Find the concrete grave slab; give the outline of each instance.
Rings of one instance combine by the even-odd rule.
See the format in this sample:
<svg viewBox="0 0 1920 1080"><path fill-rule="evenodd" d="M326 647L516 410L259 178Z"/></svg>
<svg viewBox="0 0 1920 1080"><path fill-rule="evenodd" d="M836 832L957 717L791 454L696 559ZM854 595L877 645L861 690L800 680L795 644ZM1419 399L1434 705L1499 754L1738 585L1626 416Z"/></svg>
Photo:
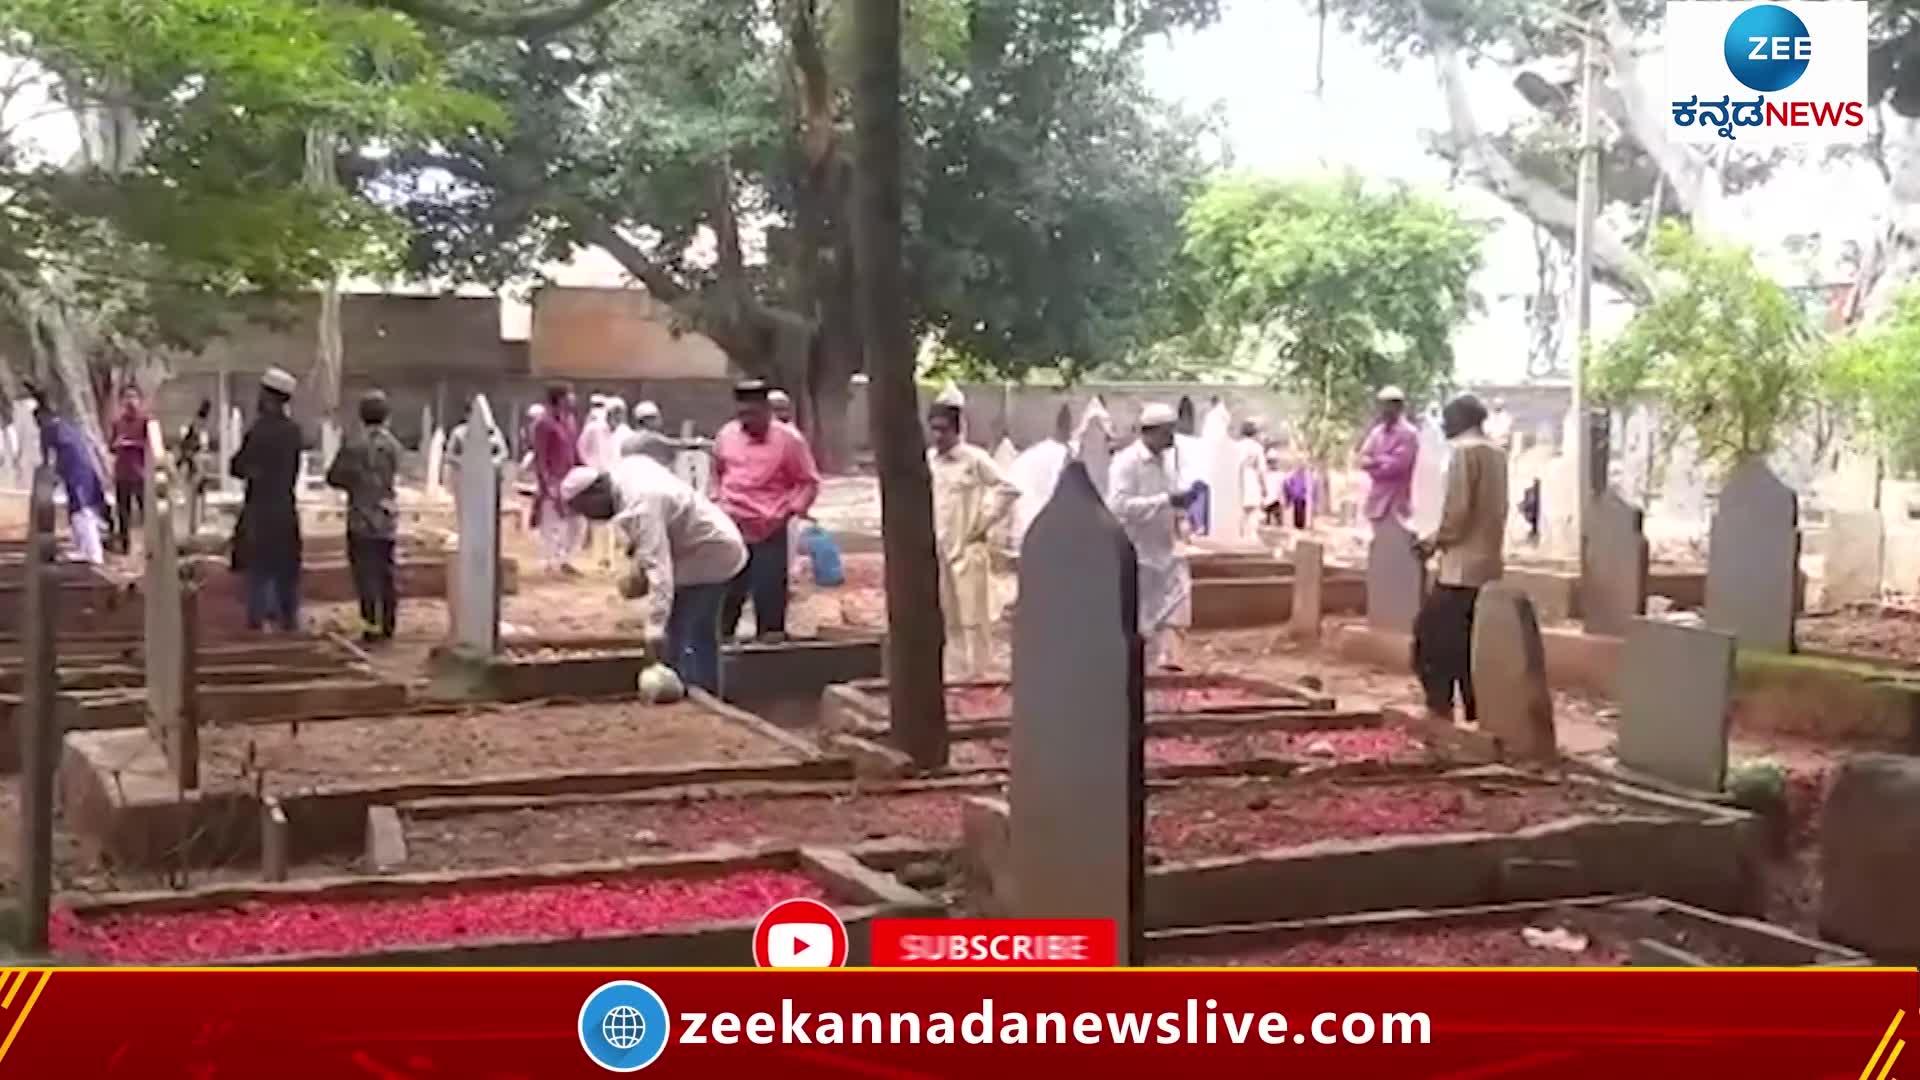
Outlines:
<svg viewBox="0 0 1920 1080"><path fill-rule="evenodd" d="M1734 468L1720 494L1711 529L1705 615L1707 625L1733 634L1742 648L1791 653L1794 647L1794 621L1800 606L1798 567L1800 552L1797 495L1777 478L1762 459L1749 459Z"/></svg>
<svg viewBox="0 0 1920 1080"><path fill-rule="evenodd" d="M1723 788L1726 767L1730 701L1734 677L1736 642L1731 634L1639 617L1628 629L1617 694L1622 707L1615 754L1623 766L1698 791L1717 793Z"/></svg>
<svg viewBox="0 0 1920 1080"><path fill-rule="evenodd" d="M1116 924L1122 963L1142 962L1144 855L1144 647L1137 631L1137 561L1123 530L1107 510L1084 461L1065 469L1053 498L1028 530L1023 544L1013 650L1014 759L1009 798L1012 809L1011 858L1019 917L1111 918Z"/></svg>

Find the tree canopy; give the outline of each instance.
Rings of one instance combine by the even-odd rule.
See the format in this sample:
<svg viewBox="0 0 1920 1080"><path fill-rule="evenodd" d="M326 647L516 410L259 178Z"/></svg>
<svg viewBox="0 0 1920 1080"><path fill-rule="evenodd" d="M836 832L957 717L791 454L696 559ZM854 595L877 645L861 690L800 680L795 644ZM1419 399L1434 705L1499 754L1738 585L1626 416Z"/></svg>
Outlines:
<svg viewBox="0 0 1920 1080"><path fill-rule="evenodd" d="M1200 341L1273 359L1268 378L1307 401L1305 436L1317 459L1328 460L1382 384L1400 384L1416 401L1435 392L1454 372L1453 333L1478 305L1469 283L1481 264L1482 225L1464 219L1451 208L1398 187L1372 188L1352 178L1335 181L1288 181L1235 175L1214 183L1197 198L1185 217L1185 291Z"/></svg>
<svg viewBox="0 0 1920 1080"><path fill-rule="evenodd" d="M1914 359L1920 356L1920 288L1910 285L1898 294L1887 313L1880 319L1833 343L1822 369L1822 387L1829 401L1871 438L1896 470L1920 470L1920 364Z"/></svg>
<svg viewBox="0 0 1920 1080"><path fill-rule="evenodd" d="M1693 433L1703 460L1723 465L1773 450L1780 435L1805 416L1816 400L1819 341L1798 300L1756 268L1749 250L1704 240L1679 225L1667 224L1656 236L1650 259L1659 284L1655 297L1638 311L1621 334L1597 354L1589 370L1589 384L1597 400L1616 406L1641 398L1658 404L1664 424Z"/></svg>

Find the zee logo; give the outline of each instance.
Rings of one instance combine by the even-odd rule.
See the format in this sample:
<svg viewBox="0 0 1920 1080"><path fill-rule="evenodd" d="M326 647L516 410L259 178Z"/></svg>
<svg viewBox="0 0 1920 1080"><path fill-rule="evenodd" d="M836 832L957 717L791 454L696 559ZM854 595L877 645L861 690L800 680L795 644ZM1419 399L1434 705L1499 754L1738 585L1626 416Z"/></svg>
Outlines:
<svg viewBox="0 0 1920 1080"><path fill-rule="evenodd" d="M1732 21L1726 33L1724 48L1726 62L1731 73L1740 83L1755 91L1769 93L1785 90L1799 80L1807 70L1813 55L1811 35L1801 17L1783 7L1769 4L1749 8Z"/></svg>

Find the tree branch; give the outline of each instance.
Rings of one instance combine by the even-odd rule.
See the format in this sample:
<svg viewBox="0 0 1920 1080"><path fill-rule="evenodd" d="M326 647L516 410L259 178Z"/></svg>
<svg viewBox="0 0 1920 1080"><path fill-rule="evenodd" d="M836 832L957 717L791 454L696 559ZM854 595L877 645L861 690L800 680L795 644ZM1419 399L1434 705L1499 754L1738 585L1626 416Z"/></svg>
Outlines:
<svg viewBox="0 0 1920 1080"><path fill-rule="evenodd" d="M368 0L372 5L404 14L420 21L442 26L480 37L498 36L539 38L564 31L593 18L623 0L577 0L573 3L514 14L478 10L444 0Z"/></svg>
<svg viewBox="0 0 1920 1080"><path fill-rule="evenodd" d="M1599 102L1645 151L1666 177L1675 207L1692 218L1717 193L1710 188L1719 176L1702 153L1668 138L1669 125L1665 105L1648 99L1647 89L1633 48L1634 34L1615 0L1607 0L1602 37L1614 84L1602 88Z"/></svg>

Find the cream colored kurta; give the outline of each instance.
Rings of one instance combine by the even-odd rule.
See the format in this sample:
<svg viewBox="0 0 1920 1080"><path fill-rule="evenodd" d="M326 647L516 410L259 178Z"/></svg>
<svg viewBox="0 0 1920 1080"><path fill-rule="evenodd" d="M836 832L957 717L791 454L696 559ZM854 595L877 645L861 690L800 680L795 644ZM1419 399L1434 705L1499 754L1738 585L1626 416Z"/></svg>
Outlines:
<svg viewBox="0 0 1920 1080"><path fill-rule="evenodd" d="M946 453L930 447L927 458L931 475L936 538L941 571L941 602L946 626L950 630L985 627L993 622L990 531L1009 513L1020 491L1007 481L987 450L962 442Z"/></svg>

